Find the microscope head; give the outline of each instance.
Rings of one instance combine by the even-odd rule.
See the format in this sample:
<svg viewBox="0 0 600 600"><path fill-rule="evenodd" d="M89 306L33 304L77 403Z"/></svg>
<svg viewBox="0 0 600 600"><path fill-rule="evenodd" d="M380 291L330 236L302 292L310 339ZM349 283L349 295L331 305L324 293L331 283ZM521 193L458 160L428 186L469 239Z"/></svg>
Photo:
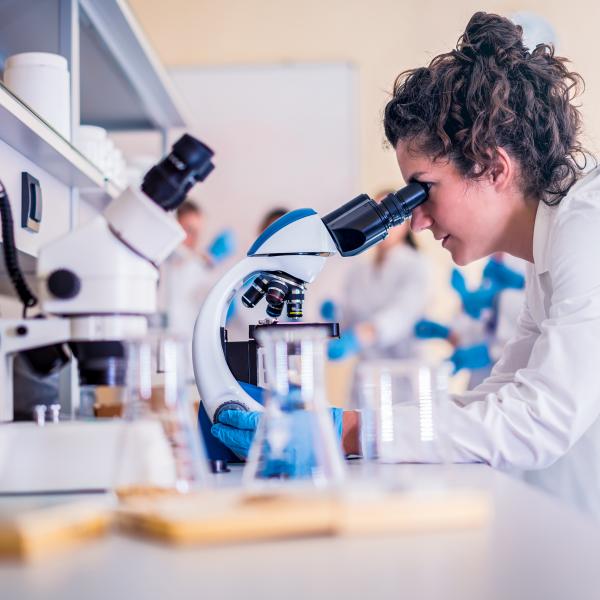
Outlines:
<svg viewBox="0 0 600 600"><path fill-rule="evenodd" d="M69 318L70 329L69 344L77 359L82 383L113 385L122 380L125 369L124 342L147 334L147 316L156 313L157 306L158 267L184 238L184 231L168 212L178 207L194 183L204 180L213 169L212 150L191 136L185 134L173 146L170 153L146 174L140 190L129 188L111 202L102 213L85 225L50 243L40 249L37 267L38 288L44 313Z"/></svg>
<svg viewBox="0 0 600 600"><path fill-rule="evenodd" d="M159 206L166 211L174 210L182 203L190 189L197 182L204 181L214 168L212 161L213 151L207 146L198 140L185 133L173 146L169 155L156 165L145 175L141 187L142 191Z"/></svg>
<svg viewBox="0 0 600 600"><path fill-rule="evenodd" d="M279 268L275 271L263 272L258 275L242 297L242 303L248 308L252 308L265 297L267 304L266 312L269 317L277 319L281 316L283 309L287 304L287 316L292 319L300 319L303 315L304 295L306 284L311 282L321 269L325 258L337 252L335 244L317 213L311 209L299 209L287 213L269 226L255 241L247 253L247 257L269 257L277 263Z"/></svg>
<svg viewBox="0 0 600 600"><path fill-rule="evenodd" d="M265 297L267 302L267 315L273 318L279 318L286 303L288 318L297 319L302 317L305 285L313 280L322 267L324 258L338 252L343 256L352 256L361 253L387 236L388 230L409 218L413 210L427 199L428 186L417 182L412 182L397 192L390 194L378 204L364 193L321 219L313 209L299 209L286 214L269 226L257 239L248 252L248 257L274 257L281 262L281 269L274 272L262 272L255 279L242 297L243 305L251 309Z"/></svg>

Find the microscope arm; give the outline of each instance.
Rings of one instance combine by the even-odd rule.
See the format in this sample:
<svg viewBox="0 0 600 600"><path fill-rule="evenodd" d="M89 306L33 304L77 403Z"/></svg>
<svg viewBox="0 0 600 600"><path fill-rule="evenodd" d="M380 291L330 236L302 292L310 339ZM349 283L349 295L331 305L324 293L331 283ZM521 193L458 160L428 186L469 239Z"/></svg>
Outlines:
<svg viewBox="0 0 600 600"><path fill-rule="evenodd" d="M215 326L215 322L223 324L223 314L236 293L241 287L245 279L262 271L277 270L276 259L269 257L260 258L246 258L234 266L212 289L204 303L195 324L192 346L193 363L195 378L199 385L200 397L211 420L214 421L215 413L227 405L237 406L245 410L262 410L262 407L243 390L229 369L222 346L220 328Z"/></svg>

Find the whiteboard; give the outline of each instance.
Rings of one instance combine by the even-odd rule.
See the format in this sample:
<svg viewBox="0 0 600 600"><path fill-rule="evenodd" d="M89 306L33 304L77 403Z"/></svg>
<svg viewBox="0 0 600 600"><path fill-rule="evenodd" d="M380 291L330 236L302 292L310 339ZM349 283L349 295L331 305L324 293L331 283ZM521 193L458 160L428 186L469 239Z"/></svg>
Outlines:
<svg viewBox="0 0 600 600"><path fill-rule="evenodd" d="M191 194L206 213L207 234L211 234L227 226L235 231L242 255L256 237L262 217L273 207L296 208L309 207L324 215L359 194L359 129L357 72L349 63L329 64L294 64L177 68L170 71L172 79L190 110L192 121L191 132L213 148L215 169L204 183L197 186ZM338 257L329 260L324 272L308 290L306 309L310 318L317 318L317 308L322 298L334 296L348 267L347 260Z"/></svg>
<svg viewBox="0 0 600 600"><path fill-rule="evenodd" d="M276 205L291 208L310 207L320 212L328 212L358 193L359 129L357 110L357 83L355 70L350 64L292 64L173 69L170 74L191 111L193 133L214 149L216 168L206 181L197 188L196 197L208 216L207 225L218 223L222 228L224 217L248 242L253 240L263 215Z"/></svg>

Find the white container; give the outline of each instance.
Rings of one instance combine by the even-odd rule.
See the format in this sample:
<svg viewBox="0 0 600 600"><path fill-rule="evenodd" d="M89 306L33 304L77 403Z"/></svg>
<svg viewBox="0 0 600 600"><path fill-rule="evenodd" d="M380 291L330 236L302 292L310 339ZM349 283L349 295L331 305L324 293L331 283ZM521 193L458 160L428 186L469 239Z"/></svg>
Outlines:
<svg viewBox="0 0 600 600"><path fill-rule="evenodd" d="M106 129L97 126L85 125L81 125L74 136L74 145L94 164L104 173L107 166L107 157L110 147Z"/></svg>
<svg viewBox="0 0 600 600"><path fill-rule="evenodd" d="M12 55L5 60L4 83L15 95L28 105L65 138L70 141L70 79L67 60L58 54L35 52Z"/></svg>

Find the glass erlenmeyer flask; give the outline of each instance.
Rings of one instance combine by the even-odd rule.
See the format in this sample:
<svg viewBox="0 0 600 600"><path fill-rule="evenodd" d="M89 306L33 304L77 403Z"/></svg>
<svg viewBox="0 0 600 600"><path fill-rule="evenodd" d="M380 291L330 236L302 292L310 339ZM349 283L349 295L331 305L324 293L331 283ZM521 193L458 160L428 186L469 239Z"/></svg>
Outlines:
<svg viewBox="0 0 600 600"><path fill-rule="evenodd" d="M378 465L386 463L432 463L446 466L440 469L418 470L407 468L402 469L402 481L398 480L396 470L394 482L406 488L439 488L445 485L452 457L449 433L451 429L448 391L449 363L433 363L417 359L397 360L382 360L367 361L358 366L359 407L361 418L361 445L363 457L363 475L377 477L379 473L390 473L384 469L379 469ZM386 483L393 483L389 478Z"/></svg>
<svg viewBox="0 0 600 600"><path fill-rule="evenodd" d="M339 483L344 479L345 469L340 443L335 433L325 394L325 343L328 335L323 329L316 327L285 325L264 326L254 332L260 347L264 364L267 395L264 412L259 423L244 472L244 483L250 487L278 484L282 479L310 483L318 488Z"/></svg>
<svg viewBox="0 0 600 600"><path fill-rule="evenodd" d="M122 491L133 488L162 488L183 492L208 485L210 478L206 459L186 381L187 363L187 345L178 337L162 335L131 341L126 344L126 385L123 391L123 405L124 429L123 442L118 462L115 486Z"/></svg>

